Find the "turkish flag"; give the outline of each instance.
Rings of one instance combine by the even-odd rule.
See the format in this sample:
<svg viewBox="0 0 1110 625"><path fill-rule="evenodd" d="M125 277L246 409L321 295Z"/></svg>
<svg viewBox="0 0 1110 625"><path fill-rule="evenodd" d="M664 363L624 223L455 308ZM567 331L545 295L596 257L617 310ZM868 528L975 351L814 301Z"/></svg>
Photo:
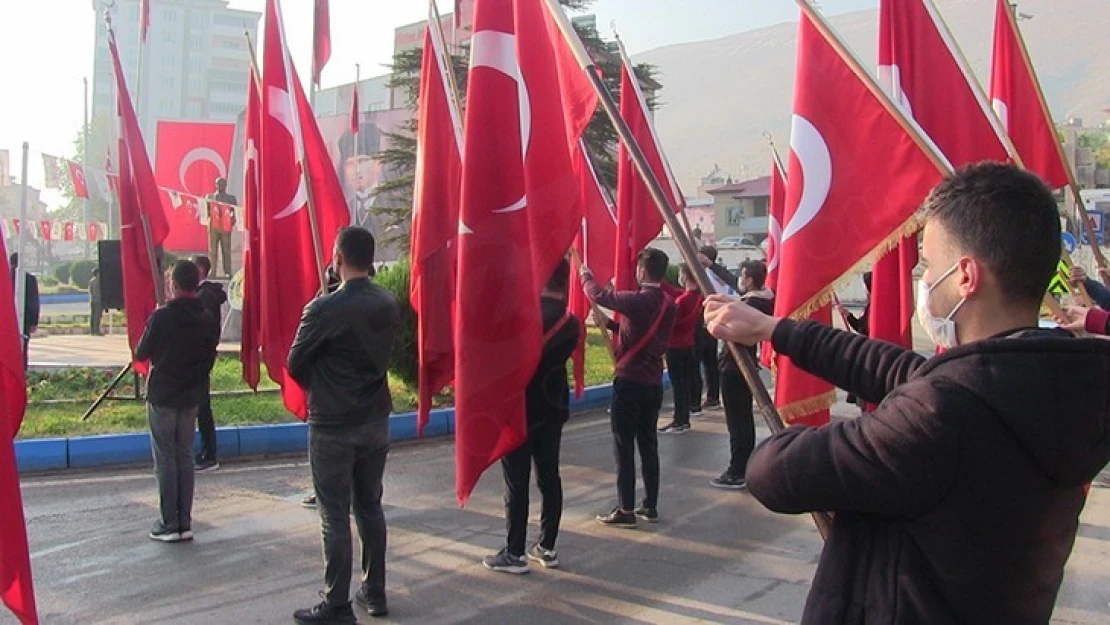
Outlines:
<svg viewBox="0 0 1110 625"><path fill-rule="evenodd" d="M784 217L786 201L786 175L777 151L773 156L772 163L771 185L769 203L769 225L766 254L767 274L765 287L773 292L777 290L780 262L780 256L779 251L781 246L782 222ZM774 351L770 341L765 341L760 348L760 361L763 366L769 368L774 367Z"/></svg>
<svg viewBox="0 0 1110 625"><path fill-rule="evenodd" d="M260 197L258 147L260 143L261 106L258 77L253 67L250 74L246 115L245 143L243 156L244 168L244 195L242 208L245 232L243 239L243 299L241 315L241 347L240 354L244 381L255 391L261 378L260 367L260 351L262 343L261 298L260 254L261 244L259 223Z"/></svg>
<svg viewBox="0 0 1110 625"><path fill-rule="evenodd" d="M614 277L615 265L616 210L603 189L592 161L588 155L585 142L580 140L575 156L576 167L584 213L580 230L575 240L574 245L583 263L593 271L596 280L601 284L606 284ZM570 287L568 306L571 312L583 325L578 344L572 356L576 396L581 397L585 387L585 353L586 337L584 320L590 317L592 306L577 280Z"/></svg>
<svg viewBox="0 0 1110 625"><path fill-rule="evenodd" d="M156 307L157 280L162 280L158 259L151 256L152 250L156 256L169 231L169 225L166 219L145 144L130 97L113 34L109 40L117 84L118 109L120 117L119 163L120 169L118 188L121 220L121 259L124 287L124 299L129 341L133 354L143 333L148 319ZM133 362L134 369L145 376L149 370L149 362Z"/></svg>
<svg viewBox="0 0 1110 625"><path fill-rule="evenodd" d="M10 268L5 254L0 260L0 322L0 501L4 502L0 509L0 599L23 625L32 625L38 623L27 537L18 472L13 443L23 420L27 399L22 343L16 315L16 306Z"/></svg>
<svg viewBox="0 0 1110 625"><path fill-rule="evenodd" d="M357 81L352 91L352 99L351 118L350 122L352 134L357 135L360 129L359 89L358 88L358 84Z"/></svg>
<svg viewBox="0 0 1110 625"><path fill-rule="evenodd" d="M456 441L456 485L458 500L464 505L483 470L526 440L525 389L540 359L543 333L539 302L541 291L579 229L583 212L573 152L597 105L596 94L542 2L534 0L476 0L466 112L455 336Z"/></svg>
<svg viewBox="0 0 1110 625"><path fill-rule="evenodd" d="M272 379L282 386L283 402L288 410L302 419L308 417L305 393L288 374L286 367L288 352L296 333L304 306L323 289L322 274L330 259L338 230L349 225L350 215L333 164L289 55L284 33L279 0L267 0L262 100L260 167L261 196L260 215L260 256L262 335L262 358ZM320 259L313 240L313 225L320 238ZM309 205L309 184L313 203Z"/></svg>
<svg viewBox="0 0 1110 625"><path fill-rule="evenodd" d="M235 130L235 123L185 121L181 122L159 121L157 127L156 181L161 188L177 190L184 201L175 206L168 191L162 193L164 211L170 223L169 235L164 244L167 250L183 252L204 251L208 249L208 237L204 226L200 224L199 214L204 208L201 199L216 191L215 179L227 178Z"/></svg>
<svg viewBox="0 0 1110 625"><path fill-rule="evenodd" d="M45 241L53 241L53 233L52 222L49 220L41 220L38 222L39 232L39 239Z"/></svg>
<svg viewBox="0 0 1110 625"><path fill-rule="evenodd" d="M1008 0L997 0L990 87L990 96L994 109L1010 137L1025 168L1037 174L1053 189L1068 186L1070 178L1053 121L1014 15Z"/></svg>
<svg viewBox="0 0 1110 625"><path fill-rule="evenodd" d="M439 31L430 24L425 33L418 107L417 160L411 250L412 265L410 287L410 301L417 315L417 336L419 363L418 431L422 432L428 421L432 397L448 385L454 377L453 309L456 278L458 222L462 179L461 126L448 81L445 43L435 34Z"/></svg>
<svg viewBox="0 0 1110 625"><path fill-rule="evenodd" d="M314 18L313 84L321 85L321 74L331 55L330 15L329 0L315 0Z"/></svg>
<svg viewBox="0 0 1110 625"><path fill-rule="evenodd" d="M64 223L64 241L71 242L75 240L77 231L75 222L69 221Z"/></svg>
<svg viewBox="0 0 1110 625"><path fill-rule="evenodd" d="M615 286L617 290L631 290L637 288L635 274L636 258L640 251L650 244L661 232L664 222L646 185L632 161L628 151L622 142L618 153L617 228L615 267ZM684 199L674 179L653 126L650 112L631 63L621 47L622 65L620 113L639 145L654 175L661 185L667 200L676 213L685 208Z"/></svg>
<svg viewBox="0 0 1110 625"><path fill-rule="evenodd" d="M89 199L88 186L85 171L83 165L74 161L66 160L67 165L74 191L76 197L85 199Z"/></svg>
<svg viewBox="0 0 1110 625"><path fill-rule="evenodd" d="M842 56L840 50L804 12L800 23L790 157L786 183L786 199L775 315L806 318L819 309L822 322L832 323L827 305L834 286L865 258L898 240L932 187L942 180L942 169L887 107L892 105L862 77L864 72ZM832 397L832 387L824 383L821 389L789 379L794 370L780 362L775 398L788 422L813 412Z"/></svg>
<svg viewBox="0 0 1110 625"><path fill-rule="evenodd" d="M894 101L914 119L955 167L986 160L1005 162L1010 160L1002 129L961 54L955 49L951 34L930 0L883 0L880 4L879 70L880 82ZM917 235L910 235L903 239L896 248L883 256L873 267L869 328L871 337L912 348L912 322L914 314L913 270L919 262Z"/></svg>

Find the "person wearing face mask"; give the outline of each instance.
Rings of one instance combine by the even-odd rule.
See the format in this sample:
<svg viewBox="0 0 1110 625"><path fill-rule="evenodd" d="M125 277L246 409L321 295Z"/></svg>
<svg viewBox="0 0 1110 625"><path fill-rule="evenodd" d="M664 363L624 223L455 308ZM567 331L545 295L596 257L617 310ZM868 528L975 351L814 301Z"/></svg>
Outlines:
<svg viewBox="0 0 1110 625"><path fill-rule="evenodd" d="M287 368L293 379L307 391L309 456L314 490L321 521L325 567L323 601L312 608L295 611L294 621L302 625L317 623L355 623L351 602L352 548L349 514L354 513L362 547L360 587L355 596L355 603L373 618L388 615L385 588L386 525L382 508L383 476L390 443L389 417L393 407L387 379L387 369L399 321L399 307L390 292L370 281L375 249L374 237L364 228L348 227L339 231L333 253L335 269L343 284L333 292L317 297L306 306L288 357Z"/></svg>
<svg viewBox="0 0 1110 625"><path fill-rule="evenodd" d="M720 338L750 345L766 339L801 368L879 405L873 412L818 428L793 427L769 438L756 449L747 467L748 490L764 505L777 513L830 512L834 518L803 613L802 624L853 623L965 623L1048 624L1085 501L1085 486L1110 460L1110 420L1105 372L1110 365L1110 343L1075 337L1060 329L1038 329L1039 306L1061 255L1059 214L1051 193L1037 176L1009 165L986 163L964 168L938 185L924 204L923 256L926 266L918 301L919 320L932 340L948 351L928 360L906 349L809 322L776 319L728 298L710 298L706 313L708 329Z"/></svg>

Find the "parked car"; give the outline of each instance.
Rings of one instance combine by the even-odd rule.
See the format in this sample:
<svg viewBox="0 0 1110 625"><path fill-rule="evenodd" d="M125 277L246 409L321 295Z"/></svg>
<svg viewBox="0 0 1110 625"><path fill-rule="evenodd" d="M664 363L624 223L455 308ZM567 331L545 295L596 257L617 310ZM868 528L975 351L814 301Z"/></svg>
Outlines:
<svg viewBox="0 0 1110 625"><path fill-rule="evenodd" d="M729 236L718 240L716 247L719 249L731 249L745 247L757 248L758 246L753 238L745 236Z"/></svg>

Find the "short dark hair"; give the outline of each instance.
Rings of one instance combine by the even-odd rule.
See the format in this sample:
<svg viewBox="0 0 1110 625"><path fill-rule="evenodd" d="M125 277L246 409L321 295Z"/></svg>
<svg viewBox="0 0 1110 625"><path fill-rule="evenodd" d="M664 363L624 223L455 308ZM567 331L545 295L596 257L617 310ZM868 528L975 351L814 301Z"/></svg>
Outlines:
<svg viewBox="0 0 1110 625"><path fill-rule="evenodd" d="M198 255L193 257L192 262L206 275L211 273L212 266L209 257L205 255Z"/></svg>
<svg viewBox="0 0 1110 625"><path fill-rule="evenodd" d="M179 260L173 266L171 275L172 281L176 284L178 288L186 292L195 292L200 282L199 270L196 264L187 260Z"/></svg>
<svg viewBox="0 0 1110 625"><path fill-rule="evenodd" d="M1041 302L1061 257L1061 231L1059 210L1051 191L1039 177L1012 165L996 163L981 163L962 168L939 184L928 197L921 212L925 219L941 224L960 249L984 263L995 276L1004 295L1016 302L1029 305Z"/></svg>
<svg viewBox="0 0 1110 625"><path fill-rule="evenodd" d="M765 285L767 276L767 266L762 260L746 260L739 265L743 276L746 276L752 280L755 289L763 289Z"/></svg>
<svg viewBox="0 0 1110 625"><path fill-rule="evenodd" d="M706 245L701 247L699 251L702 255L706 256L711 262L715 262L718 258L718 252L716 248L710 245Z"/></svg>
<svg viewBox="0 0 1110 625"><path fill-rule="evenodd" d="M639 253L638 258L638 265L644 268L647 275L648 279L654 282L660 282L665 278L669 262L668 256L663 252L657 249L648 247Z"/></svg>
<svg viewBox="0 0 1110 625"><path fill-rule="evenodd" d="M862 280L869 293L872 288L872 284L873 272L869 271L862 274Z"/></svg>
<svg viewBox="0 0 1110 625"><path fill-rule="evenodd" d="M372 270L375 252L375 241L373 236L366 228L351 226L340 229L336 241L336 246L343 255L344 261L349 264L355 269L361 271L367 271Z"/></svg>
<svg viewBox="0 0 1110 625"><path fill-rule="evenodd" d="M570 274L570 263L563 257L560 261L546 283L546 289L553 292L563 293L567 293L568 289Z"/></svg>
<svg viewBox="0 0 1110 625"><path fill-rule="evenodd" d="M680 280L682 278L686 279L692 283L696 283L696 278L694 273L688 265L682 262L679 267Z"/></svg>
<svg viewBox="0 0 1110 625"><path fill-rule="evenodd" d="M15 252L9 255L9 264L12 269L19 267L19 256L18 252Z"/></svg>

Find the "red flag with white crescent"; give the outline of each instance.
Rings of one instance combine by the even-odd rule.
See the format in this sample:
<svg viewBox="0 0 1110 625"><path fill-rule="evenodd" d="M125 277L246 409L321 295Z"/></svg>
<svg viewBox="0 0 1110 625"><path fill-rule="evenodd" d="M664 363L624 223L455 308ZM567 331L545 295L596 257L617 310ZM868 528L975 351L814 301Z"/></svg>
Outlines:
<svg viewBox="0 0 1110 625"><path fill-rule="evenodd" d="M69 172L71 181L74 189L74 193L77 198L89 199L88 187L85 170L82 164L69 160L65 160Z"/></svg>
<svg viewBox="0 0 1110 625"><path fill-rule="evenodd" d="M596 95L543 3L532 0L476 0L466 112L455 336L456 442L456 492L464 505L483 471L526 439L524 391L539 361L543 335L539 296L549 277L570 246L581 223L582 209L572 152L596 108Z"/></svg>
<svg viewBox="0 0 1110 625"><path fill-rule="evenodd" d="M164 209L170 224L170 231L164 244L167 250L185 252L203 251L208 249L208 233L198 217L205 207L202 198L216 191L215 182L217 178L227 179L235 130L234 123L183 121L158 121L157 128L156 180L162 189L177 190L183 201L178 205L174 205L169 192L162 192Z"/></svg>
<svg viewBox="0 0 1110 625"><path fill-rule="evenodd" d="M260 143L261 105L258 77L252 66L249 79L244 152L244 193L242 208L244 222L243 249L243 293L240 356L244 381L255 391L261 378L260 363L260 351L262 343L261 298L260 252L261 242L259 222L260 199L258 147Z"/></svg>

